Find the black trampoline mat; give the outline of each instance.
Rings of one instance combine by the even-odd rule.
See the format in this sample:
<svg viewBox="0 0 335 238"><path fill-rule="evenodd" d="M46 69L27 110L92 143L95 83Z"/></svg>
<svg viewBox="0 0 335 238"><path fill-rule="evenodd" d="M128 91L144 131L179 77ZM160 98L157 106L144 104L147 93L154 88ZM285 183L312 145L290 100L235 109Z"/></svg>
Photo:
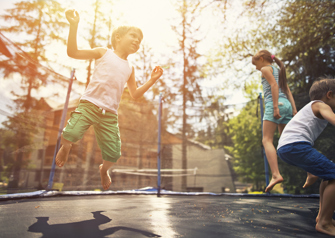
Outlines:
<svg viewBox="0 0 335 238"><path fill-rule="evenodd" d="M0 233L2 238L27 237L59 238L68 237L84 238L89 237L186 237L194 238L221 237L301 237L331 237L320 233L315 230L315 220L318 210L319 199L315 198L263 197L211 196L173 196L165 195L158 198L154 195L93 195L91 196L81 196L34 198L4 201L0 201Z"/></svg>

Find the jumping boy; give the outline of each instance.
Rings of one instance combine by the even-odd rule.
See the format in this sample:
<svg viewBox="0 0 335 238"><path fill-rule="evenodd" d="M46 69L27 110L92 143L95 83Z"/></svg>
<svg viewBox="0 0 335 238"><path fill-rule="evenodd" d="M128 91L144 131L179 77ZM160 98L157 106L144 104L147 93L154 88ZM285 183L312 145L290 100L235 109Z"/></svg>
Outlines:
<svg viewBox="0 0 335 238"><path fill-rule="evenodd" d="M316 230L329 235L335 236L335 223L332 218L334 213L335 207L335 164L330 160L313 148L314 142L329 123L335 126L335 115L333 111L335 110L335 79L322 79L322 80L314 82L310 90L309 94L311 102L301 109L286 126L281 135L277 150L279 157L284 161L292 165L303 168L307 172L323 179L319 187L320 199L319 212L316 219ZM306 181L307 186L316 181L312 179L311 181Z"/></svg>
<svg viewBox="0 0 335 238"><path fill-rule="evenodd" d="M77 45L77 31L80 18L78 12L73 9L65 11L66 17L70 24L70 27L67 46L67 53L71 58L86 60L95 59L95 68L91 80L84 93L76 110L72 113L67 125L64 129L62 135L62 145L56 157L56 163L60 168L66 163L72 144L81 139L86 130L93 124L98 144L102 152L103 163L99 166L102 186L105 191L109 188L111 181L108 171L112 166L121 156L121 144L118 123L117 110L126 82L132 98L140 98L161 76L163 72L161 66L156 66L152 72L151 77L145 84L138 88L135 79L134 67L129 64L127 60L128 56L138 51L143 35L141 29L134 27L122 26L115 29L112 34L112 42L113 50L101 47L84 50L78 50Z"/></svg>

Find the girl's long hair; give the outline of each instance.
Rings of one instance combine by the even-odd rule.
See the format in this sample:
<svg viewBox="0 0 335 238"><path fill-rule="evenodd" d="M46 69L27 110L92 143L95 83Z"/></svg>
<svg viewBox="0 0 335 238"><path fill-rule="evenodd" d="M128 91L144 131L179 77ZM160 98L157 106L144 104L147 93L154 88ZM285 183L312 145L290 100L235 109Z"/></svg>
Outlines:
<svg viewBox="0 0 335 238"><path fill-rule="evenodd" d="M274 63L272 62L275 61L277 65L278 65L280 69L279 76L279 83L278 81L279 86L284 93L287 94L288 90L287 80L286 76L286 72L285 67L281 60L274 56L272 59L272 56L270 52L266 50L260 50L257 54L252 57L252 61L254 62L254 60L259 60L261 56L262 58L270 63Z"/></svg>

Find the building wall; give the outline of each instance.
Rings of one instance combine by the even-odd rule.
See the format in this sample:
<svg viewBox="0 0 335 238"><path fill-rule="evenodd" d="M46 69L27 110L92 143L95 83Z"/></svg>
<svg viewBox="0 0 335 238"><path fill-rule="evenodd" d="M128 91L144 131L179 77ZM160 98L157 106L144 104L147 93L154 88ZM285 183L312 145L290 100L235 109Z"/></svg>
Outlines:
<svg viewBox="0 0 335 238"><path fill-rule="evenodd" d="M119 123L122 145L122 156L111 169L130 169L134 170L157 169L157 118L152 115L151 107L147 110L134 108L137 104L126 104L121 105L119 112ZM74 144L71 150L68 161L63 168L56 167L54 182L64 183L64 190L82 190L101 189L100 178L98 167L102 162L101 150L97 144L94 133L93 127L90 127L81 140ZM188 164L189 169L197 168L196 175L193 175L193 171L188 171L187 182L187 190L192 191L197 191L221 193L224 188L233 192L234 188L228 165L225 156L224 150L212 150L202 145L190 142L187 148ZM41 186L45 188L48 182L57 139L61 114L62 110L49 110L42 111L45 119L43 128L36 137L35 143L37 147L30 155L30 164L29 175L26 176L29 187L36 187ZM161 169L182 169L182 142L178 136L164 132L162 138ZM153 175L140 176L133 173L112 172L112 190L136 189L149 186L157 187L157 176ZM162 188L169 190L182 191L181 177L162 176ZM76 108L71 106L68 110L66 121L70 118L70 113ZM182 172L164 172L163 175L169 175L182 174Z"/></svg>
<svg viewBox="0 0 335 238"><path fill-rule="evenodd" d="M153 169L157 168L157 136L157 122L156 117L151 118L147 112L141 114L133 108L129 108L127 103L120 108L119 119L119 124L122 144L121 148L122 156L111 169ZM102 163L101 151L96 141L93 127L90 127L84 135L84 137L72 146L67 163L63 168L56 167L54 179L54 183L64 183L63 190L88 190L101 188L98 166ZM29 156L30 164L29 175L23 177L28 178L26 185L30 187L36 187L41 186L45 188L48 182L57 139L62 110L53 110L49 108L44 108L41 112L45 117L44 124L40 133L36 138L35 143L39 148L33 151ZM157 185L157 177L149 176L141 176L122 173L113 173L112 171L111 176L113 181L111 189L116 190L129 189L133 189ZM76 107L70 107L67 114L66 121L70 118L71 111ZM142 121L140 117L145 117Z"/></svg>
<svg viewBox="0 0 335 238"><path fill-rule="evenodd" d="M197 168L196 175L187 176L187 187L188 191L203 192L208 192L221 193L227 191L234 192L234 186L231 174L229 168L228 164L225 158L225 153L223 149L218 149L214 150L201 148L200 146L191 144L187 146L187 168L192 169ZM174 145L172 155L173 153L173 169L182 169L182 145ZM173 177L173 191L182 191L182 177ZM188 171L189 174L192 174L192 171Z"/></svg>

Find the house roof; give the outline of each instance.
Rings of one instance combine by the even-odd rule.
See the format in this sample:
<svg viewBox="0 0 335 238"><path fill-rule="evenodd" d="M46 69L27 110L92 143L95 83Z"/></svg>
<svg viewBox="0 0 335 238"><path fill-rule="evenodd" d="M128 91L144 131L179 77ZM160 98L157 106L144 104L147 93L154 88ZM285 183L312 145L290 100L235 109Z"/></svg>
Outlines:
<svg viewBox="0 0 335 238"><path fill-rule="evenodd" d="M202 143L201 143L197 141L188 139L188 142L205 150L211 150L211 147Z"/></svg>
<svg viewBox="0 0 335 238"><path fill-rule="evenodd" d="M166 142L169 144L181 144L182 142L182 138L181 134L173 134L169 132L165 132L169 135L170 138L167 140L163 140L163 143ZM211 150L211 147L199 142L195 141L196 140L187 139L188 143L192 143L191 144L201 148L202 149L207 150ZM175 141L171 143L171 137L173 137L177 139L178 140L172 140Z"/></svg>

